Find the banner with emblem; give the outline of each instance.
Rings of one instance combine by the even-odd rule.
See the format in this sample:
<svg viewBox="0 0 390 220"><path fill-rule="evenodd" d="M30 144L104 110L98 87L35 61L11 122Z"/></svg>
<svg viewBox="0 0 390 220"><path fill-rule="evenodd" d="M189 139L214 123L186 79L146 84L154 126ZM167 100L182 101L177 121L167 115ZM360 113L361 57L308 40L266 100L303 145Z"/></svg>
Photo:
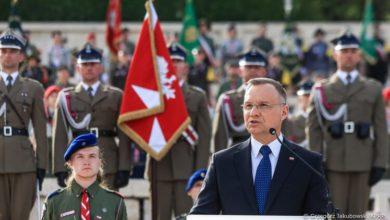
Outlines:
<svg viewBox="0 0 390 220"><path fill-rule="evenodd" d="M141 30L127 78L118 122L118 126L133 140L152 157L157 160L161 160L191 122L187 112L182 93L178 80L174 72L174 68L171 60L169 54L157 14L152 3L148 1L146 5L147 12Z"/></svg>
<svg viewBox="0 0 390 220"><path fill-rule="evenodd" d="M108 5L106 17L106 34L105 32L106 41L111 53L116 55L118 50L117 45L120 40L121 34L121 0L110 0Z"/></svg>
<svg viewBox="0 0 390 220"><path fill-rule="evenodd" d="M185 14L184 14L182 31L180 35L180 44L185 48L188 50L188 54L187 61L190 65L191 64L195 61L193 54L192 56L192 49L196 49L200 46L198 38L199 37L199 33L195 11L193 5L193 1L191 0L186 0L185 10Z"/></svg>

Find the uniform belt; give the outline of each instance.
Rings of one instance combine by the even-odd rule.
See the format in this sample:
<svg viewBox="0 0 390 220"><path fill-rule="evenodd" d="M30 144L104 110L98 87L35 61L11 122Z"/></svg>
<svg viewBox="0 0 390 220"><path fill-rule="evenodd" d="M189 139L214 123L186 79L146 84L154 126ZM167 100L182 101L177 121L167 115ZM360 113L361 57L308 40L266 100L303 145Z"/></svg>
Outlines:
<svg viewBox="0 0 390 220"><path fill-rule="evenodd" d="M117 134L117 132L113 130L107 130L95 128L91 128L90 130L76 130L72 131L73 137L74 137L78 136L82 134L93 133L98 137L115 137Z"/></svg>
<svg viewBox="0 0 390 220"><path fill-rule="evenodd" d="M22 129L16 128L9 126L5 126L0 128L0 135L7 137L18 135L19 136L28 136L28 132L27 129L23 128Z"/></svg>

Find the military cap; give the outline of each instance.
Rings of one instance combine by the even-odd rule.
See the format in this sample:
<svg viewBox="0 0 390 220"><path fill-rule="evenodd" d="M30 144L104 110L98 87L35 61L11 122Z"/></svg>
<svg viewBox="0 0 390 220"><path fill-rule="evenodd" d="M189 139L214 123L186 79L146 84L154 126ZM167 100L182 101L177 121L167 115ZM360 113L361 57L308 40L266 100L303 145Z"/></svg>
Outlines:
<svg viewBox="0 0 390 220"><path fill-rule="evenodd" d="M83 134L78 136L74 139L72 141L69 145L64 155L65 162L66 161L68 161L72 155L72 154L81 149L89 147L97 146L97 138L95 134L89 133L87 134Z"/></svg>
<svg viewBox="0 0 390 220"><path fill-rule="evenodd" d="M172 43L168 48L170 55L171 59L180 60L185 61L187 56L187 53L185 48L179 44L177 43Z"/></svg>
<svg viewBox="0 0 390 220"><path fill-rule="evenodd" d="M197 181L203 181L205 178L207 171L206 169L200 169L196 171L195 171L189 179L187 183L186 190L185 188L186 192L187 192L191 190L194 185Z"/></svg>
<svg viewBox="0 0 390 220"><path fill-rule="evenodd" d="M298 89L297 94L299 96L305 95L309 95L311 92L312 88L314 84L314 82L310 80L308 80L304 82L300 85L299 91Z"/></svg>
<svg viewBox="0 0 390 220"><path fill-rule="evenodd" d="M77 62L78 64L87 63L101 63L102 61L102 55L100 50L96 48L95 48L90 44L86 44L84 48L80 51L77 54Z"/></svg>
<svg viewBox="0 0 390 220"><path fill-rule="evenodd" d="M357 37L353 35L350 31L347 31L347 32L336 38L331 41L334 45L334 49L336 50L340 50L350 48L359 48L360 44L360 43Z"/></svg>
<svg viewBox="0 0 390 220"><path fill-rule="evenodd" d="M20 35L16 33L10 29L9 29L0 35L0 48L9 48L21 50L25 50L24 49L26 45L26 40Z"/></svg>
<svg viewBox="0 0 390 220"><path fill-rule="evenodd" d="M268 63L265 53L264 53L255 47L253 48L243 55L239 62L239 65L242 66L248 66L248 65L252 66L256 66L267 67Z"/></svg>

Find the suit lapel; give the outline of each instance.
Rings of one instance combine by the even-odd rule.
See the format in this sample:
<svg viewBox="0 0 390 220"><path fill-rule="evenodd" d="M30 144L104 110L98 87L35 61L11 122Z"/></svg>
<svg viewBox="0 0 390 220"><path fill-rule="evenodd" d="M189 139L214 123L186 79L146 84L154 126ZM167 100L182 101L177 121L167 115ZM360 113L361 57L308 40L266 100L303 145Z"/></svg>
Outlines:
<svg viewBox="0 0 390 220"><path fill-rule="evenodd" d="M347 90L347 88L342 81L337 75L335 72L331 77L330 80L331 83L332 81L332 91L333 89L335 93L339 95L341 94L345 94Z"/></svg>
<svg viewBox="0 0 390 220"><path fill-rule="evenodd" d="M96 105L98 103L102 100L107 97L107 87L104 86L100 84L97 89L95 96L93 98L92 102L92 106Z"/></svg>
<svg viewBox="0 0 390 220"><path fill-rule="evenodd" d="M361 91L364 86L364 82L362 81L360 76L358 76L355 80L355 81L351 83L349 88L348 91L348 97L349 97L358 92Z"/></svg>
<svg viewBox="0 0 390 220"><path fill-rule="evenodd" d="M82 84L81 83L76 86L75 91L77 95L75 97L80 100L90 105L91 104L91 100L89 96L82 86Z"/></svg>
<svg viewBox="0 0 390 220"><path fill-rule="evenodd" d="M287 177L290 173L292 169L295 165L298 158L295 158L295 157L286 147L282 145L276 167L275 172L271 181L271 185L266 204L265 213L267 213L275 199L283 184ZM293 146L284 138L284 144L290 147L293 151L295 150Z"/></svg>
<svg viewBox="0 0 390 220"><path fill-rule="evenodd" d="M19 91L22 87L22 84L24 79L23 79L18 75L9 93L11 97L15 97L15 96Z"/></svg>
<svg viewBox="0 0 390 220"><path fill-rule="evenodd" d="M184 82L181 88L182 88L183 96L184 94L185 103L188 103L190 98L190 93L188 92L189 88L189 85L185 82Z"/></svg>
<svg viewBox="0 0 390 220"><path fill-rule="evenodd" d="M2 77L0 77L0 90L2 94L4 94L8 93L5 83L6 82L4 82Z"/></svg>
<svg viewBox="0 0 390 220"><path fill-rule="evenodd" d="M254 188L253 183L251 157L251 152L250 139L248 139L248 140L242 143L241 144L238 151L234 153L234 160L236 171L240 180L243 190L246 196L251 207L254 211L254 212L258 212L257 203L256 201Z"/></svg>

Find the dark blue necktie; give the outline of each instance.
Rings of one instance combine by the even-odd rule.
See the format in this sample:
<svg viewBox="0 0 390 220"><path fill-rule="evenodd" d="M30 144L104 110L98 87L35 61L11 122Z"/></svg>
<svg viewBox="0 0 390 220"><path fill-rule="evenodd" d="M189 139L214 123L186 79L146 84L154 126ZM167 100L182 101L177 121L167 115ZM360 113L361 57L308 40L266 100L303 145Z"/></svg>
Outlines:
<svg viewBox="0 0 390 220"><path fill-rule="evenodd" d="M264 215L265 213L265 208L267 197L269 191L272 175L271 164L270 160L269 155L271 151L268 145L263 145L260 150L260 154L261 153L263 157L258 166L256 171L255 182L255 190L257 202L258 204L259 214Z"/></svg>

